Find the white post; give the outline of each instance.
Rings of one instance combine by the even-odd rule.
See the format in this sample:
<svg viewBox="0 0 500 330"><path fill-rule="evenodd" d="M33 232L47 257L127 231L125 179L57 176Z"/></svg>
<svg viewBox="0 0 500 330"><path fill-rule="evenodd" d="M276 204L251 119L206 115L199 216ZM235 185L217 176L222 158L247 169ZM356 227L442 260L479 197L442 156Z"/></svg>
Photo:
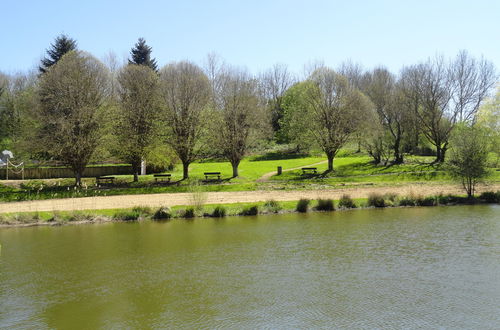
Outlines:
<svg viewBox="0 0 500 330"><path fill-rule="evenodd" d="M143 160L141 162L141 175L146 175L146 162L147 161Z"/></svg>

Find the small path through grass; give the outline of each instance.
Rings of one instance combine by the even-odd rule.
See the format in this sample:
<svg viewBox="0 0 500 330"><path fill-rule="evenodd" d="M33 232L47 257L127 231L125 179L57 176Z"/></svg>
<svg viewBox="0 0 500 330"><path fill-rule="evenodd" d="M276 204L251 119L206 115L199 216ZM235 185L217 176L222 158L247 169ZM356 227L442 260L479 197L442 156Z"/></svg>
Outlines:
<svg viewBox="0 0 500 330"><path fill-rule="evenodd" d="M372 193L394 193L400 195L416 194L426 196L441 194L463 194L463 190L459 184L423 183L405 185L374 187L350 187L322 190L297 190L287 191L281 190L221 192L211 192L205 193L207 204L249 203L266 201L272 199L278 201L292 201L304 198L312 199L323 198L339 199L344 194L348 194L353 198L365 198ZM162 194L126 195L114 196L106 196L62 199L42 200L4 203L0 203L0 213L59 211L129 208L136 206L158 207L163 206L193 205L193 195L189 193L164 193ZM477 193L484 191L495 191L500 190L500 183L478 186Z"/></svg>
<svg viewBox="0 0 500 330"><path fill-rule="evenodd" d="M304 167L310 167L326 163L327 161L328 160L323 160L323 161L308 165L305 165L297 167L286 169L282 170L282 172L286 172L300 169ZM274 171L271 171L273 172L269 172L261 176L260 178L255 181L257 182L264 182L269 181L270 178L278 172Z"/></svg>

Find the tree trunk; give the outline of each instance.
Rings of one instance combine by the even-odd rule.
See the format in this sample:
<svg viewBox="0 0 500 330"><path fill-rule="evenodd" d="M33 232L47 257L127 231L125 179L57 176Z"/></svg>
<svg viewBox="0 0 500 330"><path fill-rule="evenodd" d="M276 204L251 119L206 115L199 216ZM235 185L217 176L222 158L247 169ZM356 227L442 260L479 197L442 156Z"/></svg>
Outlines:
<svg viewBox="0 0 500 330"><path fill-rule="evenodd" d="M132 164L133 174L133 182L138 182L139 170L140 165L136 164L138 163L134 163Z"/></svg>
<svg viewBox="0 0 500 330"><path fill-rule="evenodd" d="M82 175L81 171L75 171L75 185L78 187L82 186L81 185L81 181Z"/></svg>
<svg viewBox="0 0 500 330"><path fill-rule="evenodd" d="M332 172L333 170L333 166L334 154L332 153L327 153L328 163L328 172Z"/></svg>
<svg viewBox="0 0 500 330"><path fill-rule="evenodd" d="M394 163L397 164L402 164L404 160L403 155L401 151L401 138L399 137L395 140L394 149Z"/></svg>
<svg viewBox="0 0 500 330"><path fill-rule="evenodd" d="M183 161L183 180L188 179L189 177L189 165L190 163L186 161Z"/></svg>
<svg viewBox="0 0 500 330"><path fill-rule="evenodd" d="M232 168L233 172L233 178L237 177L239 176L238 169L238 167L240 162L239 160L237 161L231 161Z"/></svg>

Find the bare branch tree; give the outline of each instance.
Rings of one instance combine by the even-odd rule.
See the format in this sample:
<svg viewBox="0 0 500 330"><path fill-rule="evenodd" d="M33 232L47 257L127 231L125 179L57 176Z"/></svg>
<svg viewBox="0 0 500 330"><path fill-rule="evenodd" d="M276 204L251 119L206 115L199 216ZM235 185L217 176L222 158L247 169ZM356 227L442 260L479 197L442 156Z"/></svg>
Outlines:
<svg viewBox="0 0 500 330"><path fill-rule="evenodd" d="M138 177L142 160L146 158L147 148L154 140L157 135L157 129L156 124L160 116L161 108L159 88L159 79L157 74L148 66L131 64L123 68L118 77L119 87L119 107L117 127L117 135L120 145L120 151L121 157L132 165L134 176L134 182L138 182Z"/></svg>
<svg viewBox="0 0 500 330"><path fill-rule="evenodd" d="M200 148L200 139L203 133L205 123L202 118L202 114L209 101L210 95L210 86L208 78L198 66L190 62L179 62L168 65L161 70L160 75L162 94L166 107L166 112L165 123L168 128L168 142L172 147L183 164L183 179L189 178L189 165L197 158Z"/></svg>
<svg viewBox="0 0 500 330"><path fill-rule="evenodd" d="M308 129L327 156L328 160L328 170L333 171L333 159L342 146L346 143L350 136L360 128L363 120L363 114L370 110L370 103L368 98L350 84L347 79L328 68L323 68L316 71L309 80L315 85L315 88L307 89L306 98L310 106L310 116L306 120L310 122Z"/></svg>
<svg viewBox="0 0 500 330"><path fill-rule="evenodd" d="M39 140L47 152L71 168L75 174L76 185L81 185L81 177L86 166L99 142L100 134L100 128L102 124L101 115L108 91L108 77L106 69L100 62L90 55L82 52L72 51L66 54L41 77L39 89L39 120L41 124L39 132Z"/></svg>
<svg viewBox="0 0 500 330"><path fill-rule="evenodd" d="M276 64L271 68L260 75L260 86L261 92L268 104L271 114L271 118L273 129L276 133L280 128L280 121L283 116L282 98L287 89L293 85L295 79L289 71L287 66L283 64Z"/></svg>

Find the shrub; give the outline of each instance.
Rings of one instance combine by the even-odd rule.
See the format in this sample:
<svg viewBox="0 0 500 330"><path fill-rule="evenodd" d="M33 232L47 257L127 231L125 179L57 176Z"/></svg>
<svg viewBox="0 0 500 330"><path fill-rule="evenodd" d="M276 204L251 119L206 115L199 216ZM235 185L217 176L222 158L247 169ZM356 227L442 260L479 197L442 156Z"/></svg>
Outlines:
<svg viewBox="0 0 500 330"><path fill-rule="evenodd" d="M264 207L270 212L274 213L278 213L282 208L280 204L274 200L269 200L264 203Z"/></svg>
<svg viewBox="0 0 500 330"><path fill-rule="evenodd" d="M138 220L141 215L139 212L131 210L122 210L124 211L119 211L114 214L113 218L118 220L129 221L133 221Z"/></svg>
<svg viewBox="0 0 500 330"><path fill-rule="evenodd" d="M436 198L431 196L427 196L429 197L421 197L417 198L416 203L417 206L434 206L438 203L436 203Z"/></svg>
<svg viewBox="0 0 500 330"><path fill-rule="evenodd" d="M152 214L152 210L150 207L144 206L136 206L132 208L132 211L135 212L139 213L142 216L149 216Z"/></svg>
<svg viewBox="0 0 500 330"><path fill-rule="evenodd" d="M192 207L188 207L190 208L186 208L181 214L182 217L186 219L191 219L195 217L195 209Z"/></svg>
<svg viewBox="0 0 500 330"><path fill-rule="evenodd" d="M334 209L334 204L332 199L318 199L317 203L316 210L321 211L333 211Z"/></svg>
<svg viewBox="0 0 500 330"><path fill-rule="evenodd" d="M226 211L225 207L221 206L216 206L218 207L215 207L211 215L213 217L219 218L227 216L226 215Z"/></svg>
<svg viewBox="0 0 500 330"><path fill-rule="evenodd" d="M386 207L386 204L384 198L381 194L375 193L373 193L368 196L368 200L367 202L368 206L380 208Z"/></svg>
<svg viewBox="0 0 500 330"><path fill-rule="evenodd" d="M500 201L500 191L495 192L491 191L487 191L489 192L484 192L480 194L479 199L485 202L490 203L499 203Z"/></svg>
<svg viewBox="0 0 500 330"><path fill-rule="evenodd" d="M384 199L387 200L388 200L394 203L397 199L398 195L395 193L387 193L385 194L384 195Z"/></svg>
<svg viewBox="0 0 500 330"><path fill-rule="evenodd" d="M349 195L345 194L341 196L340 200L339 198L338 207L341 208L347 209L351 208L355 208L357 207L354 201Z"/></svg>
<svg viewBox="0 0 500 330"><path fill-rule="evenodd" d="M240 212L240 215L247 216L254 216L258 214L258 206L253 206L245 208Z"/></svg>
<svg viewBox="0 0 500 330"><path fill-rule="evenodd" d="M302 213L306 213L308 210L309 205L310 201L309 199L300 199L297 204L296 209L296 211Z"/></svg>
<svg viewBox="0 0 500 330"><path fill-rule="evenodd" d="M170 219L172 215L171 211L169 207L160 207L153 215L153 219L156 220L166 220Z"/></svg>
<svg viewBox="0 0 500 330"><path fill-rule="evenodd" d="M402 197L399 201L399 206L416 206L416 202L414 197L412 196L404 196L406 197Z"/></svg>

